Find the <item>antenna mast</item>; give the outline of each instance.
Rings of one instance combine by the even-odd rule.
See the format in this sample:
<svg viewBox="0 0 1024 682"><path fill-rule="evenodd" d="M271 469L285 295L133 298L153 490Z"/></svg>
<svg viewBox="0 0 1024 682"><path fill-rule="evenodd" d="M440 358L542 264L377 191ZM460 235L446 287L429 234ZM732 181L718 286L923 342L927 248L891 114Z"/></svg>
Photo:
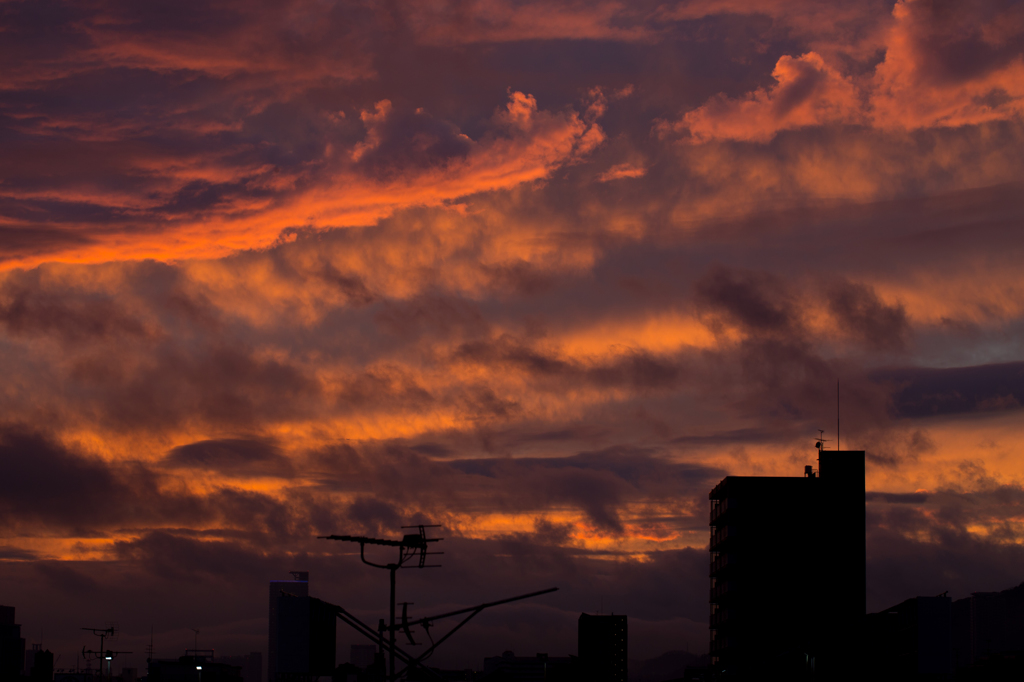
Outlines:
<svg viewBox="0 0 1024 682"><path fill-rule="evenodd" d="M389 637L389 672L391 681L397 680L395 662L396 640L396 571L412 558L418 558L417 568L432 568L440 565L426 565L426 556L443 554L443 552L428 552L429 543L440 542L444 538L427 538L425 528L439 528L441 525L422 524L415 526L402 526L403 529L417 528L419 533L407 533L401 541L343 535L318 536L318 539L325 539L360 543L360 557L363 563L373 567L387 569L390 573L390 614ZM399 547L398 558L396 563L380 564L368 560L365 556L365 548L366 544Z"/></svg>

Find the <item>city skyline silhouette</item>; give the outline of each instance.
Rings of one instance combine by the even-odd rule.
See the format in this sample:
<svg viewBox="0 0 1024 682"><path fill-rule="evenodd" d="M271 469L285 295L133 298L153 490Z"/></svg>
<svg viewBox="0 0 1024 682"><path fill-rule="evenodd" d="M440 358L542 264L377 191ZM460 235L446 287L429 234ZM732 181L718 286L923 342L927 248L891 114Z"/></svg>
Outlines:
<svg viewBox="0 0 1024 682"><path fill-rule="evenodd" d="M824 451L864 451L865 612L946 594L952 604L1021 585L1024 547L1024 19L1013 1L861 0L837 4L803 0L439 0L415 3L314 0L122 3L111 0L9 0L0 6L0 605L15 607L27 648L39 643L65 669L91 647L79 628L119 627L117 664L143 670L151 633L155 655L177 660L188 649L268 659L267 583L307 570L322 601L342 606L373 627L391 603L388 582L328 535L400 540L402 526L443 525L444 567L399 574L395 602L427 616L558 586L558 593L482 613L433 655L437 666L479 665L512 650L506 668L573 653L581 614L628 615L629 656L652 672L710 653L709 493L725 478L796 477ZM923 627L907 605L884 628ZM338 633L339 658L358 641Z"/></svg>

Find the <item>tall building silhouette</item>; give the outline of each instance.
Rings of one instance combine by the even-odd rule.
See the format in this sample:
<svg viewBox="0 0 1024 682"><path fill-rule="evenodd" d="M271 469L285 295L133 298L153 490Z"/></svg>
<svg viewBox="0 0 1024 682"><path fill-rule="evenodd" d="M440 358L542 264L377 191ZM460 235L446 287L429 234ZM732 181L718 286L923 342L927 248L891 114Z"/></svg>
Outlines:
<svg viewBox="0 0 1024 682"><path fill-rule="evenodd" d="M862 653L862 628L866 610L865 494L864 451L819 451L819 470L807 465L803 477L726 477L710 492L710 667L717 679L754 680L859 680L858 666Z"/></svg>
<svg viewBox="0 0 1024 682"><path fill-rule="evenodd" d="M578 621L578 651L580 679L589 682L627 682L628 674L628 630L627 615L593 615L582 613Z"/></svg>
<svg viewBox="0 0 1024 682"><path fill-rule="evenodd" d="M292 580L269 581L269 609L268 620L269 628L268 651L268 669L267 682L275 682L280 667L279 654L281 635L281 630L279 612L283 592L300 597L308 597L308 585L309 573L304 571L292 571ZM291 625L301 630L301 623Z"/></svg>
<svg viewBox="0 0 1024 682"><path fill-rule="evenodd" d="M269 600L268 682L274 682L281 679L292 679L330 675L336 667L336 613L325 602L309 596L308 590L309 580L308 572L292 572L293 581L270 581Z"/></svg>
<svg viewBox="0 0 1024 682"><path fill-rule="evenodd" d="M17 679L23 670L25 655L25 640L21 635L21 625L15 623L15 607L7 606L0 606L0 680Z"/></svg>

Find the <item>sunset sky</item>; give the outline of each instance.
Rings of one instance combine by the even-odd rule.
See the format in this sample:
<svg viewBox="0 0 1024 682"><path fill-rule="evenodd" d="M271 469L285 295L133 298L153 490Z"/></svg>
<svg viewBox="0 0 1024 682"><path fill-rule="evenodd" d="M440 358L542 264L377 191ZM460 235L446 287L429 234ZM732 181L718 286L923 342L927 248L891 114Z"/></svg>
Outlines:
<svg viewBox="0 0 1024 682"><path fill-rule="evenodd" d="M151 626L157 656L178 656L194 642L228 655L266 649L267 581L310 570L312 592L375 622L387 611L387 574L361 565L352 548L314 538L329 532L397 537L404 523L439 522L444 568L399 574L399 596L417 616L554 586L561 592L483 616L432 659L439 665L480 665L485 654L573 654L580 611L628 613L633 659L673 650L707 651L707 492L725 475L802 475L820 428L834 440L839 382L842 448L868 451L868 609L879 610L912 596L1009 588L1024 578L1024 4L1012 0L682 1L425 0L421 2L4 0L0 13L0 603L15 606L29 644L42 641L67 668L92 637L77 628L119 624L125 664L142 668ZM362 642L339 625L341 645Z"/></svg>

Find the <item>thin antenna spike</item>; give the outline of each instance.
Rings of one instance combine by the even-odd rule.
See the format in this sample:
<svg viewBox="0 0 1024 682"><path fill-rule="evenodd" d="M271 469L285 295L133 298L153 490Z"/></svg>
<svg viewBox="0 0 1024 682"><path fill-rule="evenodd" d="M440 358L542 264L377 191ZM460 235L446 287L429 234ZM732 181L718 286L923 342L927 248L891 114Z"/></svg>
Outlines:
<svg viewBox="0 0 1024 682"><path fill-rule="evenodd" d="M839 381L837 378L837 440L836 438L837 446L837 451L841 450L840 443L840 429L839 431L840 423L840 396Z"/></svg>

